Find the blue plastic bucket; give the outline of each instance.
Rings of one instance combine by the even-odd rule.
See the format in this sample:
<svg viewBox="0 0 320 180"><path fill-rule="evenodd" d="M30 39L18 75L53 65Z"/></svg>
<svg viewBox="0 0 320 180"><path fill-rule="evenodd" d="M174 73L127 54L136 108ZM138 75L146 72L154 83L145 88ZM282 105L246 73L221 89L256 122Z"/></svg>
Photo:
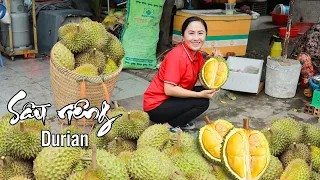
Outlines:
<svg viewBox="0 0 320 180"><path fill-rule="evenodd" d="M285 15L289 14L289 6L283 5L284 4L280 4L276 5L273 11L275 14L280 14Z"/></svg>

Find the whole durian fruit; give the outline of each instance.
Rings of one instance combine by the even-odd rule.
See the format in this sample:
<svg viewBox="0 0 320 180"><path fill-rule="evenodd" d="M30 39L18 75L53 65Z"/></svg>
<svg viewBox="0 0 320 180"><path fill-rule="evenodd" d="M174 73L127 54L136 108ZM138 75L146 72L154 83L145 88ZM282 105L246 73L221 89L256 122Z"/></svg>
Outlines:
<svg viewBox="0 0 320 180"><path fill-rule="evenodd" d="M290 145L288 149L280 156L280 160L282 163L284 168L288 166L287 165L294 159L298 159L297 158L305 160L309 165L311 158L311 154L309 149L307 145L300 143L299 144L293 143L294 144Z"/></svg>
<svg viewBox="0 0 320 180"><path fill-rule="evenodd" d="M91 18L86 17L82 18L82 19L80 23L87 22L92 22L92 20L90 19Z"/></svg>
<svg viewBox="0 0 320 180"><path fill-rule="evenodd" d="M64 36L65 36L70 33L77 31L77 24L75 23L69 23L64 25L60 27L59 26L58 32L58 36L60 41Z"/></svg>
<svg viewBox="0 0 320 180"><path fill-rule="evenodd" d="M10 157L6 157L2 156L0 162L2 161L3 166L1 167L0 165L0 179L5 180L15 176L22 176L28 178L33 179L33 166L32 162L28 161L21 160L17 159L14 159Z"/></svg>
<svg viewBox="0 0 320 180"><path fill-rule="evenodd" d="M87 29L77 24L76 26L76 30L68 33L63 36L62 37L60 41L63 44L73 53L79 53L87 49L91 46L92 46L92 39L89 32L88 33Z"/></svg>
<svg viewBox="0 0 320 180"><path fill-rule="evenodd" d="M271 156L269 165L265 172L264 173L261 178L261 180L272 180L279 179L281 175L283 172L283 167L281 162L277 157L273 156Z"/></svg>
<svg viewBox="0 0 320 180"><path fill-rule="evenodd" d="M137 149L145 147L153 147L159 150L162 150L164 146L168 141L170 137L170 132L167 126L166 126L162 124L155 124L153 125L148 127L141 135L137 141Z"/></svg>
<svg viewBox="0 0 320 180"><path fill-rule="evenodd" d="M52 53L55 61L59 64L67 69L72 70L74 69L75 65L75 61L74 54L65 46L60 42L57 42L52 49Z"/></svg>
<svg viewBox="0 0 320 180"><path fill-rule="evenodd" d="M127 140L123 138L119 137L115 137L115 139L109 143L107 147L107 151L115 155L118 155L120 152L125 151L135 151L136 149L136 142L131 140Z"/></svg>
<svg viewBox="0 0 320 180"><path fill-rule="evenodd" d="M124 56L125 52L123 47L119 39L115 36L111 34L109 37L109 42L105 48L104 52L106 56L114 60L118 66Z"/></svg>
<svg viewBox="0 0 320 180"><path fill-rule="evenodd" d="M310 173L308 164L304 161L306 160L299 159L295 159L291 161L282 174L280 178L280 180L309 180L310 178Z"/></svg>
<svg viewBox="0 0 320 180"><path fill-rule="evenodd" d="M113 128L117 135L122 137L126 139L135 140L137 140L140 136L149 126L149 116L146 112L138 110L133 110L126 112L122 113L123 115L113 123Z"/></svg>
<svg viewBox="0 0 320 180"><path fill-rule="evenodd" d="M275 156L277 156L279 155L290 145L291 139L290 135L280 129L275 128L271 127L272 128L265 128L260 131L265 135L265 136L268 141L270 149L271 154Z"/></svg>
<svg viewBox="0 0 320 180"><path fill-rule="evenodd" d="M185 132L181 132L181 145L185 147L186 151L191 152L196 152L201 153L197 143L197 139L193 136L190 134ZM178 143L176 142L178 141L168 141L165 146L164 149L164 150L173 146ZM177 138L178 134L179 133L170 133L170 138Z"/></svg>
<svg viewBox="0 0 320 180"><path fill-rule="evenodd" d="M41 121L34 119L26 119L26 120L17 124L10 129L7 134L7 143L6 147L9 155L16 158L28 160L33 160L43 148L40 143L41 137L41 131L44 130L50 130L50 126L48 124L44 125L43 126L42 121Z"/></svg>
<svg viewBox="0 0 320 180"><path fill-rule="evenodd" d="M0 149L0 157L2 156L6 156L8 154L7 151L7 133L11 127L10 122L9 123L10 119L14 116L10 113L7 113L7 114L0 118Z"/></svg>
<svg viewBox="0 0 320 180"><path fill-rule="evenodd" d="M303 134L303 126L298 122L295 119L291 118L286 118L279 120L275 121L272 125L272 130L276 129L280 131L282 131L288 134L290 138L290 142L288 146L292 144L294 142L298 143L302 142Z"/></svg>
<svg viewBox="0 0 320 180"><path fill-rule="evenodd" d="M110 58L109 57L106 61L105 68L102 74L109 75L116 71L117 71L118 67L116 63Z"/></svg>
<svg viewBox="0 0 320 180"><path fill-rule="evenodd" d="M93 66L95 65L89 64L84 64L80 66L73 70L71 70L75 73L87 76L98 76L99 74L98 75L98 71L97 67Z"/></svg>
<svg viewBox="0 0 320 180"><path fill-rule="evenodd" d="M131 155L127 162L126 166L129 172L131 178L138 180L169 180L175 172L177 169L172 163L170 159L164 154L160 152L160 151L153 147L145 147L137 150Z"/></svg>
<svg viewBox="0 0 320 180"><path fill-rule="evenodd" d="M303 142L306 143L310 143L310 144L315 146L320 147L320 128L319 128L312 124L308 123L303 123Z"/></svg>
<svg viewBox="0 0 320 180"><path fill-rule="evenodd" d="M38 155L34 161L34 175L37 180L48 180L46 179L55 180L63 180L67 178L70 174L75 166L80 160L84 154L81 148L69 147L51 147L51 146L43 149Z"/></svg>
<svg viewBox="0 0 320 180"><path fill-rule="evenodd" d="M106 59L103 53L99 51L95 48L91 49L90 49L84 52L79 54L75 56L76 62L75 67L78 67L84 64L91 64L98 68L98 72L99 74L103 72L106 66Z"/></svg>
<svg viewBox="0 0 320 180"><path fill-rule="evenodd" d="M317 172L320 173L320 148L313 146L311 146L311 155L312 169Z"/></svg>
<svg viewBox="0 0 320 180"><path fill-rule="evenodd" d="M66 180L97 180L103 180L108 178L105 175L105 174L102 169L94 169L90 168L82 171L76 172L70 175Z"/></svg>

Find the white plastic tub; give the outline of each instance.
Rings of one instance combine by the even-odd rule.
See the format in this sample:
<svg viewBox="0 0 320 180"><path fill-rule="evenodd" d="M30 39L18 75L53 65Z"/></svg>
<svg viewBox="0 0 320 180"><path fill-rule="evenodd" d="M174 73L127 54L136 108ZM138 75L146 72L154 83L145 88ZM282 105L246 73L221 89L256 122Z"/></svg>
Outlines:
<svg viewBox="0 0 320 180"><path fill-rule="evenodd" d="M248 58L234 57L230 56L227 60L228 65L230 70L228 79L225 84L221 87L223 89L236 91L252 93L257 93L258 91L261 78L262 70L264 61L259 59L252 59ZM253 67L257 69L257 73L248 73L242 72L248 67ZM240 72L236 72L236 70L240 70Z"/></svg>

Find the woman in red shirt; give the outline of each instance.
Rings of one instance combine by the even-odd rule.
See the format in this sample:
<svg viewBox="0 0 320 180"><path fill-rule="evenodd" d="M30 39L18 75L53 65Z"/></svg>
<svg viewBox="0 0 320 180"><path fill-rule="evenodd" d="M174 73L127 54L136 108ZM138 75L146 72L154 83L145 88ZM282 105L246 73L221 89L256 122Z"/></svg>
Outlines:
<svg viewBox="0 0 320 180"><path fill-rule="evenodd" d="M164 59L160 67L158 72L147 89L144 94L144 111L148 113L151 121L164 124L172 131L176 131L178 127L185 129L191 129L195 127L190 121L197 117L209 108L209 99L213 97L216 91L212 90L205 90L203 87L199 86L194 87L198 79L199 73L204 63L204 59L199 51L205 41L207 33L207 26L204 20L198 17L191 17L186 19L182 26L182 34L183 42L168 53Z"/></svg>

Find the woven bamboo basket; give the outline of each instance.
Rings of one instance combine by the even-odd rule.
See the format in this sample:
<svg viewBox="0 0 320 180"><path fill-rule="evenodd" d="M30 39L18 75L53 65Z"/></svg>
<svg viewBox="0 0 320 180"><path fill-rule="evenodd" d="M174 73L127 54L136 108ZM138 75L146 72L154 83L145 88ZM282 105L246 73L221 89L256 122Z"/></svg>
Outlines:
<svg viewBox="0 0 320 180"><path fill-rule="evenodd" d="M101 105L104 100L110 101L111 100L106 98L111 96L117 82L120 74L122 70L122 63L119 63L119 67L114 73L109 75L93 76L86 76L79 74L73 72L65 68L59 64L54 60L53 51L55 47L53 45L50 56L50 74L51 84L53 91L54 96L54 100L57 110L59 110L65 106L69 104L73 104L82 99L81 94L81 86L84 81L85 85L85 97L89 102L91 107L96 107L101 110ZM85 123L89 125L98 122L95 120L87 120ZM60 121L67 124L68 119L61 119ZM81 125L83 121L78 120L78 124ZM72 124L74 124L75 120L72 120Z"/></svg>

